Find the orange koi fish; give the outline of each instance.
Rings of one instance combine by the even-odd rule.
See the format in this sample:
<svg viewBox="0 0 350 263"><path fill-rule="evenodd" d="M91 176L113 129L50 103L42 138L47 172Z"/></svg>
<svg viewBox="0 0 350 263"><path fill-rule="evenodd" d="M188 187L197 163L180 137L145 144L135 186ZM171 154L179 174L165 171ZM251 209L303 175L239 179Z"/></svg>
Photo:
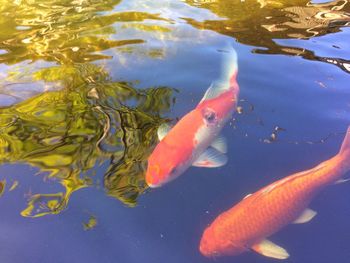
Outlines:
<svg viewBox="0 0 350 263"><path fill-rule="evenodd" d="M238 100L239 87L236 81L237 71L237 58L236 53L231 46L228 50L223 51L224 56L223 70L222 77L209 87L201 101L196 108L187 114L172 128L167 125L161 125L158 130L158 136L160 141L148 159L148 165L146 175L146 182L149 187L159 187L179 176L192 165L199 167L219 167L225 165L227 161L226 152L226 144L224 138L218 135L236 108L237 98Z"/></svg>
<svg viewBox="0 0 350 263"><path fill-rule="evenodd" d="M268 186L254 193L247 196L239 203L230 209L218 216L210 226L206 228L201 239L199 249L202 254L208 257L214 257L224 255L237 255L246 251L253 250L265 256L280 259L285 259L289 257L288 251L265 239L277 232L290 223L305 223L311 220L316 214L316 212L307 208L312 199L325 187L331 184L347 181L342 179L343 175L350 170L350 127L349 127L339 153L330 159L323 162L314 168L306 171L294 174L271 184Z"/></svg>

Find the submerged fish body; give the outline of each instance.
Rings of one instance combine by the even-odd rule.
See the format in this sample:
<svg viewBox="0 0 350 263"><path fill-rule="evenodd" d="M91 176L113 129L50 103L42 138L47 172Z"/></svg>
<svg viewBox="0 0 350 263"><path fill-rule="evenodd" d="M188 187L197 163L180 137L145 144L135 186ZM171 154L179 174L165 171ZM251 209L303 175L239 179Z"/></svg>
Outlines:
<svg viewBox="0 0 350 263"><path fill-rule="evenodd" d="M159 133L160 141L148 159L148 165L146 175L146 183L151 187L159 187L181 175L187 169L192 165L200 167L218 167L224 165L228 159L225 157L226 148L224 140L218 136L227 121L231 116L236 107L237 100L239 91L239 87L236 81L237 71L237 60L235 52L231 46L224 63L223 77L219 81L212 84L206 92L203 98L196 108L184 116L173 128L167 127L162 127Z"/></svg>
<svg viewBox="0 0 350 263"><path fill-rule="evenodd" d="M325 187L336 182L346 181L342 177L350 168L350 128L349 128L340 151L337 155L323 162L314 168L309 170L292 175L271 184L253 194L248 195L239 203L230 209L218 216L210 226L205 230L201 239L199 248L201 253L208 257L227 255L236 255L249 250L253 250L265 256L280 259L284 259L289 257L288 252L284 249L266 239L290 223L304 223L310 221L317 213L307 208L312 199Z"/></svg>

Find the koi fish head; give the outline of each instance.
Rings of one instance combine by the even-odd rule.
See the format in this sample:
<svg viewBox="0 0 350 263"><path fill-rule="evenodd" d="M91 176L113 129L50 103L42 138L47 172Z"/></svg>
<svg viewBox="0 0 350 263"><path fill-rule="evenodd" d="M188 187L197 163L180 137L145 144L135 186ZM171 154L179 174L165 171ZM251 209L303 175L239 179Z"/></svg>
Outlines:
<svg viewBox="0 0 350 263"><path fill-rule="evenodd" d="M154 188L159 187L174 179L180 175L184 170L183 164L184 160L181 152L176 151L166 144L161 142L158 145L154 151L151 155L148 161L148 165L145 179L148 186Z"/></svg>
<svg viewBox="0 0 350 263"><path fill-rule="evenodd" d="M215 232L213 227L208 227L204 232L201 240L200 243L199 249L202 255L214 258L220 256L232 256L237 255L247 250L244 247L237 245L234 244L229 240L225 238L219 238L215 236Z"/></svg>
<svg viewBox="0 0 350 263"><path fill-rule="evenodd" d="M202 238L200 242L199 251L200 249L201 254L207 257L213 257L218 256L218 253L216 244L214 234L211 228L207 228L204 232Z"/></svg>

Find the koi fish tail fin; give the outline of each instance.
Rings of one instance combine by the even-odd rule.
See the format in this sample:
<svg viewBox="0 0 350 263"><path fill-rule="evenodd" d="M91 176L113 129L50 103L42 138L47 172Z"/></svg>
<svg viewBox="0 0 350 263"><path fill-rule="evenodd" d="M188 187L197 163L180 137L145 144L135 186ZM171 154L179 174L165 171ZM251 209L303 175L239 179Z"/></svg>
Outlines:
<svg viewBox="0 0 350 263"><path fill-rule="evenodd" d="M228 42L226 46L223 50L220 51L223 53L223 56L221 68L221 74L220 81L224 82L225 83L230 83L232 79L236 79L237 74L238 70L237 58L237 54L233 47ZM226 88L229 89L229 87Z"/></svg>
<svg viewBox="0 0 350 263"><path fill-rule="evenodd" d="M345 137L342 144L341 148L339 152L339 156L341 156L344 161L346 169L350 169L350 125L348 129L347 129Z"/></svg>
<svg viewBox="0 0 350 263"><path fill-rule="evenodd" d="M238 90L239 88L236 79L237 74L238 70L237 61L237 54L233 47L228 43L227 46L219 51L223 54L220 78L212 83L204 95L201 101L202 102L209 99L213 99L223 93L232 89L236 89L238 95Z"/></svg>

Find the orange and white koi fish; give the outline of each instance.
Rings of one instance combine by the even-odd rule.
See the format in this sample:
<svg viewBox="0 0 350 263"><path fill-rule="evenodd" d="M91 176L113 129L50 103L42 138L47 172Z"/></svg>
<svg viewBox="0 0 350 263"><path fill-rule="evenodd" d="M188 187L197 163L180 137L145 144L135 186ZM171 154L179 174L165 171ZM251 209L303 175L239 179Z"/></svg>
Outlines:
<svg viewBox="0 0 350 263"><path fill-rule="evenodd" d="M187 169L192 165L199 167L219 167L225 165L227 161L226 152L227 148L225 140L219 134L225 124L231 116L236 107L239 91L239 87L236 81L237 71L237 54L231 46L228 50L222 51L225 56L224 59L222 77L211 85L196 108L187 114L172 128L166 125L160 125L158 132L158 136L160 141L148 159L148 165L146 175L146 183L151 187L159 187L181 175Z"/></svg>
<svg viewBox="0 0 350 263"><path fill-rule="evenodd" d="M305 223L311 220L316 214L316 212L308 208L310 202L323 188L331 184L347 181L342 178L345 173L350 170L350 127L349 127L339 153L330 159L323 162L314 168L309 170L292 175L271 184L253 194L248 195L239 203L230 209L219 215L209 227L205 230L201 239L199 249L202 254L208 257L214 257L224 255L237 255L246 251L253 250L265 256L280 259L285 259L289 257L288 252L284 249L266 239L290 223Z"/></svg>

